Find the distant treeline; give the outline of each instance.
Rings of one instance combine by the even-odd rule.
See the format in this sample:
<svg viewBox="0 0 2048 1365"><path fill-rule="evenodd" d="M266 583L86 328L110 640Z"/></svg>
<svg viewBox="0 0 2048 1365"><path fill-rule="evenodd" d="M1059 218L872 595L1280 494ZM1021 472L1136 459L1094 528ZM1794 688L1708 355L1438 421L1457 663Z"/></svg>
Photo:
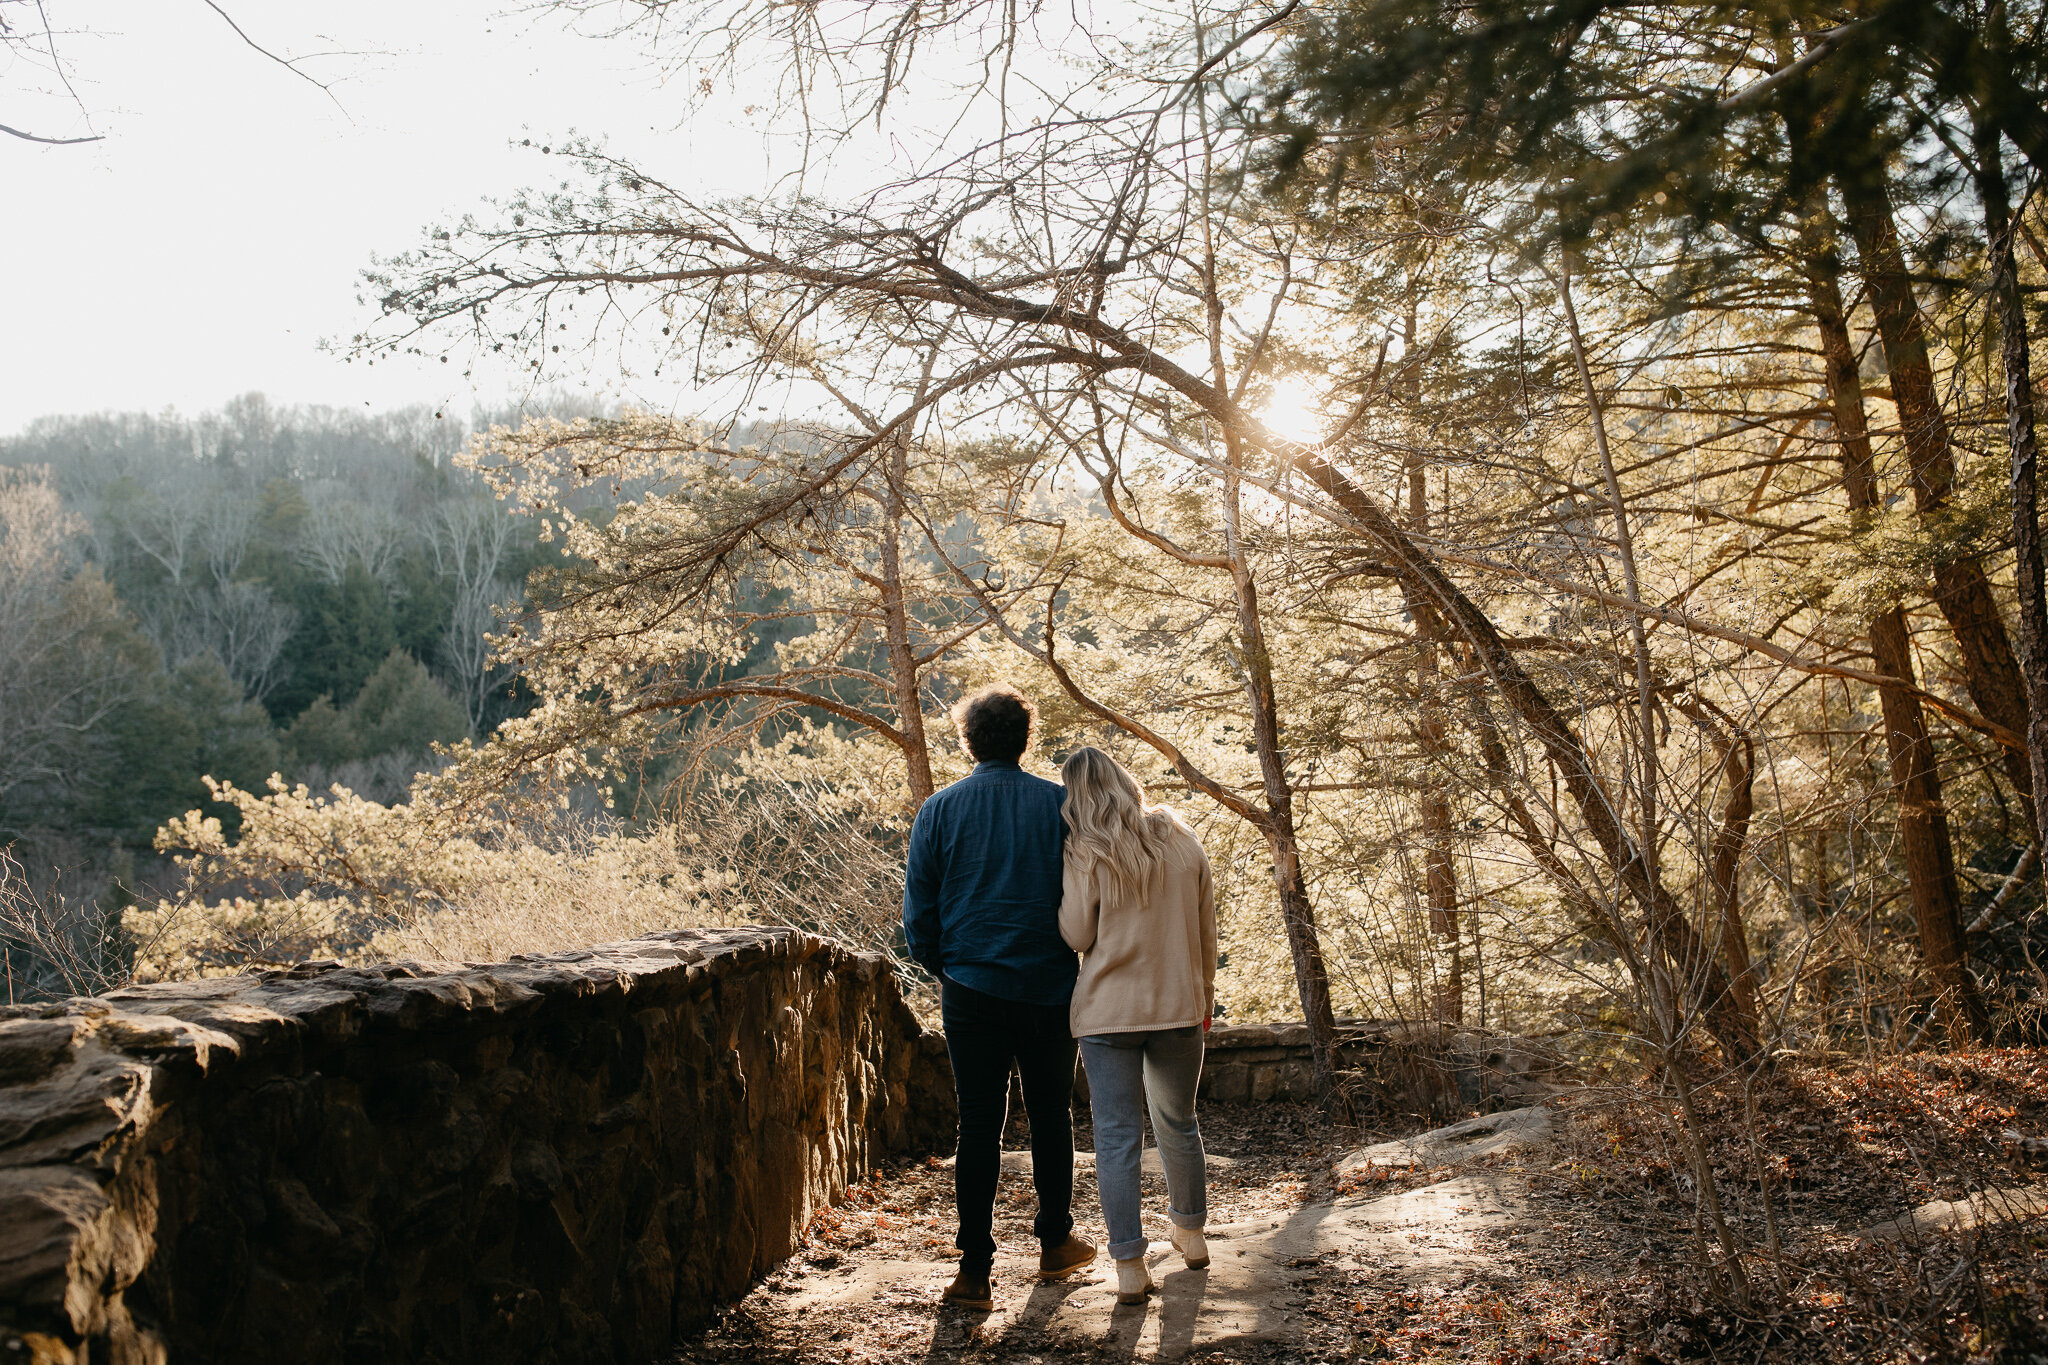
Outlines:
<svg viewBox="0 0 2048 1365"><path fill-rule="evenodd" d="M543 555L531 520L510 515L472 474L452 466L470 424L426 406L373 415L318 407L277 408L255 393L201 416L114 414L40 419L0 445L0 749L0 841L69 848L97 862L118 850L143 851L164 818L207 804L203 773L258 788L273 771L317 786L339 780L365 795L390 801L428 761L432 745L486 732L531 702L520 683L491 665L486 637L521 602L524 581Z"/></svg>

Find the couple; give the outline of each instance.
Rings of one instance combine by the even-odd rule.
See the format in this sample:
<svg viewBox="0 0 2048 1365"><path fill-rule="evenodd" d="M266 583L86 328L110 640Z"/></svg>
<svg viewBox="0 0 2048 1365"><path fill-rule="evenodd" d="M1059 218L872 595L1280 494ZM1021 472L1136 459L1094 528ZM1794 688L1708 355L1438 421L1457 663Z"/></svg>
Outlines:
<svg viewBox="0 0 2048 1365"><path fill-rule="evenodd" d="M1140 1211L1141 1112L1148 1107L1167 1178L1173 1243L1193 1269L1206 1266L1204 1154L1193 1108L1214 997L1216 937L1211 868L1201 845L1173 813L1145 807L1141 788L1125 769L1099 749L1079 748L1062 766L1063 786L1023 773L1019 762L1031 745L1036 711L1015 689L997 685L967 697L952 712L974 772L927 800L914 822L906 872L903 925L912 956L937 976L959 1108L956 1187L961 1265L943 1300L984 1311L992 1307L993 1214L1012 1067L1018 1072L1031 1132L1040 1280L1061 1280L1093 1262L1097 1249L1073 1233L1071 1096L1077 1045L1086 1067L1093 1114L1097 1181L1122 1303L1139 1304L1157 1288L1148 1273Z"/></svg>

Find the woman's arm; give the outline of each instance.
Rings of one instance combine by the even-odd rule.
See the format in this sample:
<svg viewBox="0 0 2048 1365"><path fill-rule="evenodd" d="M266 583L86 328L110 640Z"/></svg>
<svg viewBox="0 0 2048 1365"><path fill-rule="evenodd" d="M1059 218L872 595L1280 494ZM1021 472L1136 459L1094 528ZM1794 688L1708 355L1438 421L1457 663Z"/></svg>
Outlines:
<svg viewBox="0 0 2048 1365"><path fill-rule="evenodd" d="M1094 944L1098 931L1099 904L1094 892L1093 870L1083 871L1077 869L1075 861L1070 858L1066 861L1063 876L1063 894L1059 914L1059 925L1062 936L1069 947L1078 952L1087 952Z"/></svg>
<svg viewBox="0 0 2048 1365"><path fill-rule="evenodd" d="M1205 1015L1213 1016L1215 1000L1215 980L1218 951L1218 933L1214 900L1213 872L1205 850L1200 850L1199 895L1200 948L1201 962L1207 1001Z"/></svg>

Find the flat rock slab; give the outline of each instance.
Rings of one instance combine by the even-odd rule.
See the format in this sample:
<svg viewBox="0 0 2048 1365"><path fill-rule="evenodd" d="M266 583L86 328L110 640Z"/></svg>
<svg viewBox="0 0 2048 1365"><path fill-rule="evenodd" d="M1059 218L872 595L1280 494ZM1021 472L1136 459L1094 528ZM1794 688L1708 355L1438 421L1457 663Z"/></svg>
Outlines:
<svg viewBox="0 0 2048 1365"><path fill-rule="evenodd" d="M1469 1175L1397 1195L1306 1204L1287 1217L1212 1226L1208 1231L1211 1266L1191 1271L1167 1243L1164 1224L1146 1228L1157 1239L1146 1257L1163 1290L1143 1307L1116 1304L1114 1266L1105 1256L1068 1282L1037 1284L1035 1256L998 1255L994 1313L942 1310L931 1348L944 1352L996 1346L1008 1350L1109 1349L1118 1359L1175 1360L1188 1353L1242 1342L1295 1340L1303 1331L1300 1284L1319 1267L1334 1264L1372 1268L1401 1283L1427 1284L1485 1269L1491 1259L1486 1242L1521 1222L1526 1206L1523 1182L1512 1172ZM855 1263L836 1270L813 1271L783 1289L785 1309L854 1309L877 1302L933 1304L954 1271L952 1264L898 1260Z"/></svg>
<svg viewBox="0 0 2048 1365"><path fill-rule="evenodd" d="M2028 1187L1987 1189L1962 1200L1928 1202L1899 1217L1863 1230L1856 1238L1861 1246L1886 1241L1906 1241L1938 1231L1967 1229L1985 1223L2026 1218L2048 1211L2048 1184Z"/></svg>
<svg viewBox="0 0 2048 1365"><path fill-rule="evenodd" d="M1412 1137L1367 1146L1338 1162L1338 1176L1355 1175L1370 1169L1411 1169L1453 1165L1478 1160L1521 1147L1542 1145L1551 1141L1552 1129L1548 1108L1539 1105L1480 1116Z"/></svg>

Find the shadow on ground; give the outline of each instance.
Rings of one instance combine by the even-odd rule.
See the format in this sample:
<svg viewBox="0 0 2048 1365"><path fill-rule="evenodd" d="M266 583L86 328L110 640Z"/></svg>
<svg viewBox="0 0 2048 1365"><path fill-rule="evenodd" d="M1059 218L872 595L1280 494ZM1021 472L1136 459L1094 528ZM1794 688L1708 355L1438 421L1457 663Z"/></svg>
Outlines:
<svg viewBox="0 0 2048 1365"><path fill-rule="evenodd" d="M1668 1104L1646 1090L1574 1091L1522 1116L1488 1116L1424 1135L1340 1129L1302 1106L1212 1107L1202 1118L1211 1153L1210 1268L1191 1271L1166 1244L1163 1183L1153 1162L1146 1179L1150 1265L1163 1290L1143 1306L1119 1307L1107 1259L1060 1285L1036 1283L1028 1157L1009 1155L998 1205L996 1310L982 1315L937 1306L952 1269L951 1167L936 1159L886 1172L820 1221L803 1251L685 1348L680 1360L814 1365L925 1360L933 1365L1046 1365L1050 1362L1217 1362L1492 1361L1515 1365L1704 1360L1857 1362L1893 1358L2019 1361L2048 1335L2048 1176L2001 1149L2003 1131L2048 1132L2048 1054L2017 1051L1865 1068L1786 1067L1752 1110L1737 1092L1700 1094L1721 1189L1749 1265L1750 1299L1732 1308L1702 1266L1686 1157ZM1102 1242L1090 1160L1077 1161L1075 1209L1083 1236ZM1766 1188L1784 1252L1767 1258Z"/></svg>

